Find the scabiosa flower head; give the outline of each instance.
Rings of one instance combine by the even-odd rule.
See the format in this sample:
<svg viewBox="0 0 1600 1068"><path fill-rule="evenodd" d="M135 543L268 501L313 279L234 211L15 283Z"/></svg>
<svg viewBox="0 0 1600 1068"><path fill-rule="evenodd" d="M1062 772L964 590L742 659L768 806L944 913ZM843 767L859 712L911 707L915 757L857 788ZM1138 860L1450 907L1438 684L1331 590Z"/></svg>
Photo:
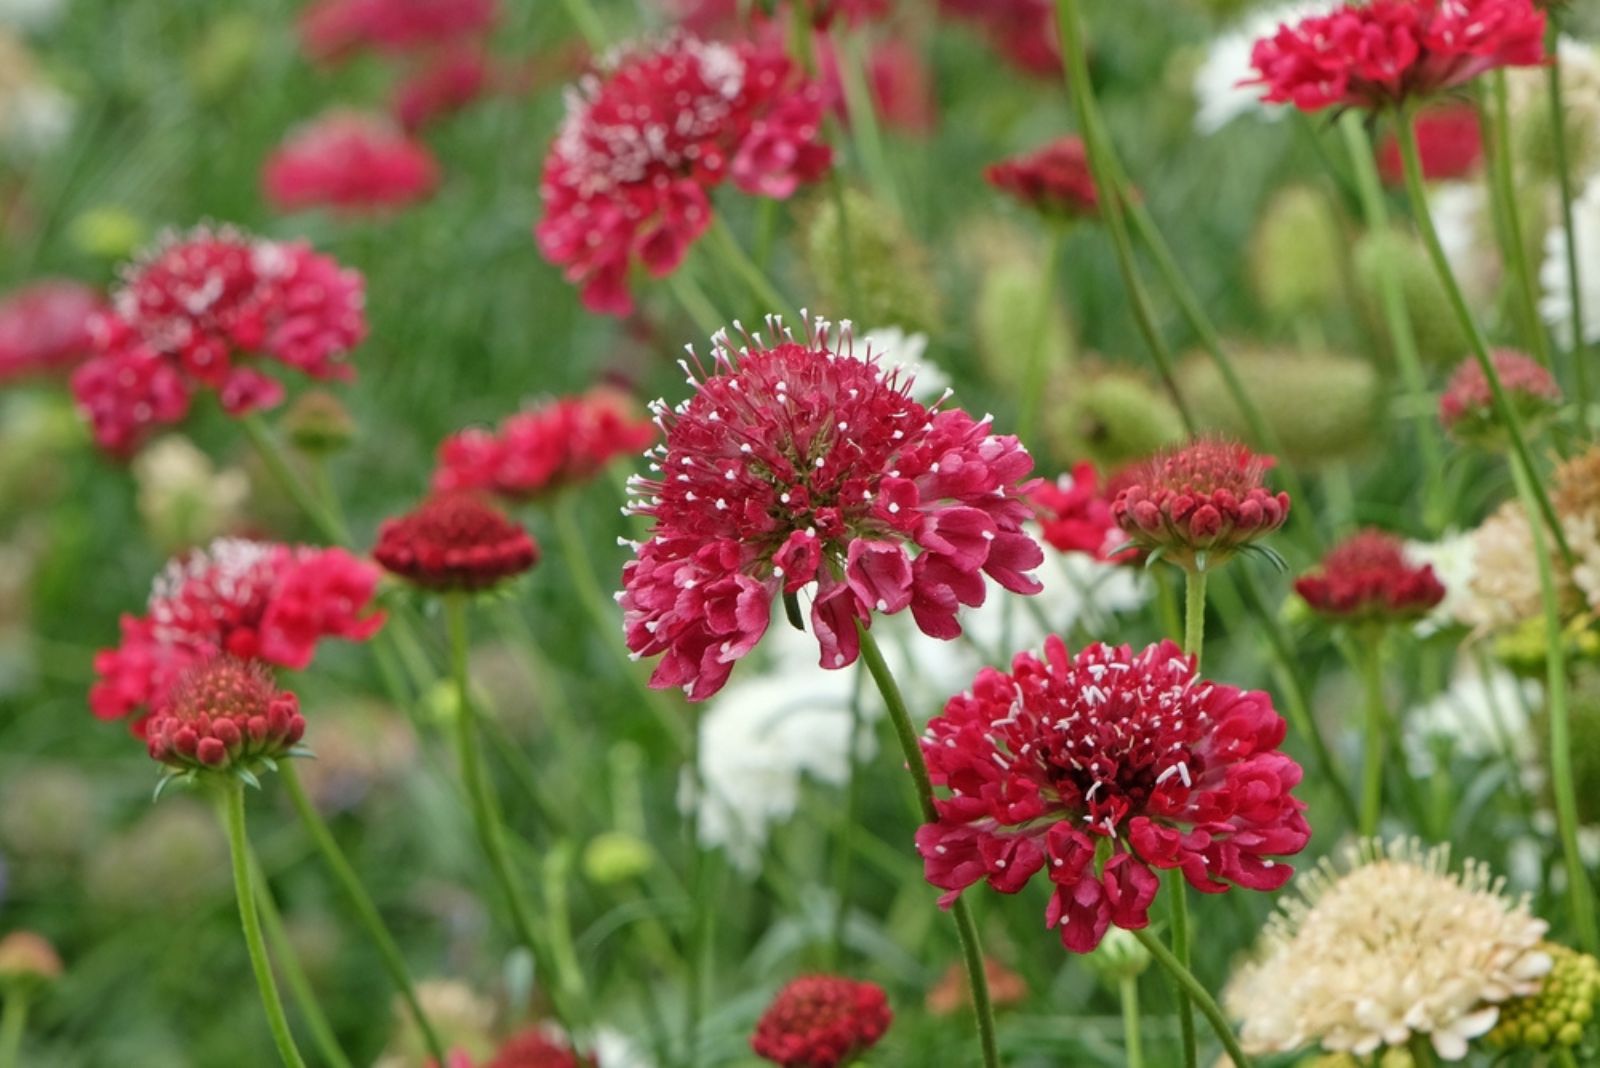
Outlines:
<svg viewBox="0 0 1600 1068"><path fill-rule="evenodd" d="M754 1053L784 1068L836 1068L875 1045L885 1034L893 1017L884 991L875 984L835 976L815 975L794 979L780 991L759 1020L750 1041Z"/></svg>
<svg viewBox="0 0 1600 1068"><path fill-rule="evenodd" d="M384 617L370 609L379 576L378 568L338 548L323 549L225 538L170 562L154 584L145 616L123 616L121 645L97 654L94 665L97 679L88 696L92 711L105 720L164 708L181 676L198 664L222 653L298 670L309 666L319 640L332 637L364 641L381 627Z"/></svg>
<svg viewBox="0 0 1600 1068"><path fill-rule="evenodd" d="M837 346L829 323L819 318L800 340L772 318L773 345L752 334L736 355L726 333L715 336L712 368L690 375L696 394L675 409L656 408L667 439L653 452L655 477L634 483L647 495L633 510L654 520L653 533L624 568L622 602L628 647L639 656L665 654L651 679L656 687L681 686L693 701L707 698L723 686L735 662L754 648L767 628L774 598L813 590L810 618L827 669L853 664L860 649L856 625L869 625L873 611L890 615L910 608L920 630L946 640L960 635L957 608L984 602L985 574L1013 592L1034 593L1041 587L1026 571L1042 563L1042 550L1024 530L1032 459L1014 437L994 434L989 420L976 421L960 409L929 408L911 399L908 379L882 369L871 354L857 359L847 325Z"/></svg>
<svg viewBox="0 0 1600 1068"><path fill-rule="evenodd" d="M1374 0L1370 3L1348 3L1327 14L1312 14L1256 42L1250 59L1257 75L1250 82L1264 87L1266 103L1289 103L1307 112L1335 106L1379 109L1450 90L1496 68L1543 63L1545 18L1529 0Z"/></svg>
<svg viewBox="0 0 1600 1068"><path fill-rule="evenodd" d="M1336 546L1325 556L1320 569L1297 579L1294 589L1319 615L1355 623L1413 621L1422 618L1444 599L1446 591L1429 564L1417 565L1407 560L1402 542L1393 535L1374 529L1364 529Z"/></svg>
<svg viewBox="0 0 1600 1068"><path fill-rule="evenodd" d="M336 60L366 48L391 53L423 50L481 35L494 27L499 15L497 0L318 0L300 13L299 28L303 49L315 60Z"/></svg>
<svg viewBox="0 0 1600 1068"><path fill-rule="evenodd" d="M706 42L683 33L625 49L613 56L606 71L584 78L569 95L567 116L547 159L541 190L545 213L535 232L542 253L580 286L585 307L600 313L627 314L633 307L627 284L630 267L637 262L656 278L670 274L711 222L710 190L729 178L741 192L782 199L826 171L832 154L820 138L825 101L819 86L807 80L777 44Z"/></svg>
<svg viewBox="0 0 1600 1068"><path fill-rule="evenodd" d="M19 378L64 372L90 356L92 349L91 322L104 309L101 297L92 288L68 280L45 280L23 287L0 298L0 384Z"/></svg>
<svg viewBox="0 0 1600 1068"><path fill-rule="evenodd" d="M588 1058L580 1058L568 1045L538 1028L529 1028L506 1040L483 1068L595 1068L595 1060Z"/></svg>
<svg viewBox="0 0 1600 1068"><path fill-rule="evenodd" d="M985 169L984 177L992 186L1013 196L1025 204L1048 215L1076 218L1097 216L1099 212L1099 199L1082 139L1074 135L1055 140L1032 152L992 164Z"/></svg>
<svg viewBox="0 0 1600 1068"><path fill-rule="evenodd" d="M493 88L496 80L489 59L481 49L474 47L455 47L429 60L422 66L406 75L396 86L391 99L391 112L405 130L414 132L441 118L467 107Z"/></svg>
<svg viewBox="0 0 1600 1068"><path fill-rule="evenodd" d="M408 137L384 116L338 108L295 129L267 160L262 177L267 197L277 211L290 212L323 206L345 213L371 212L404 207L430 195L438 183L439 167L428 147Z"/></svg>
<svg viewBox="0 0 1600 1068"><path fill-rule="evenodd" d="M1552 962L1540 941L1548 925L1531 915L1525 903L1508 900L1485 866L1469 861L1460 875L1449 872L1446 847L1424 851L1416 842L1367 842L1350 852L1345 874L1328 861L1306 874L1264 931L1260 958L1234 976L1225 995L1228 1007L1242 1022L1241 1043L1249 1053L1288 1053L1316 1043L1325 1050L1366 1056L1383 1046L1404 1047L1414 1035L1428 1039L1440 1057L1451 1062L1465 1057L1469 1041L1494 1027L1501 1001L1535 993Z"/></svg>
<svg viewBox="0 0 1600 1068"><path fill-rule="evenodd" d="M150 757L178 771L244 769L252 772L257 764L286 757L304 735L305 723L295 694L279 691L264 665L224 655L211 658L189 670L173 691L172 698L147 722L145 738Z"/></svg>
<svg viewBox="0 0 1600 1068"><path fill-rule="evenodd" d="M1112 516L1138 547L1157 552L1182 567L1202 570L1219 565L1234 553L1281 527L1287 518L1290 503L1287 493L1273 493L1264 486L1264 476L1274 459L1256 454L1243 444L1222 439L1202 439L1158 454L1129 473L1128 482L1112 503Z"/></svg>
<svg viewBox="0 0 1600 1068"><path fill-rule="evenodd" d="M440 445L433 483L435 490L481 490L518 500L530 499L590 479L621 453L637 453L657 440L655 423L640 416L630 398L615 389L600 387L582 395L560 398L509 417L497 430L467 429L451 436Z"/></svg>
<svg viewBox="0 0 1600 1068"><path fill-rule="evenodd" d="M1456 367L1439 401L1439 417L1446 430L1463 441L1490 443L1501 440L1504 432L1496 417L1490 385L1477 358L1467 357ZM1560 388L1551 372L1527 354L1508 349L1498 349L1491 352L1491 360L1509 402L1526 422L1549 414L1562 399Z"/></svg>
<svg viewBox="0 0 1600 1068"><path fill-rule="evenodd" d="M421 587L439 591L487 589L532 568L539 557L538 547L526 530L472 492L435 493L409 514L383 522L372 555L385 569Z"/></svg>
<svg viewBox="0 0 1600 1068"><path fill-rule="evenodd" d="M1063 474L1054 482L1041 482L1028 497L1038 510L1038 519L1044 540L1057 551L1085 553L1099 560L1122 562L1138 555L1130 552L1115 554L1111 551L1127 541L1126 537L1112 516L1111 497L1091 462L1076 464L1069 474Z"/></svg>
<svg viewBox="0 0 1600 1068"><path fill-rule="evenodd" d="M1600 959L1554 943L1544 943L1542 948L1551 957L1552 965L1537 994L1512 999L1501 1006L1499 1022L1485 1037L1485 1043L1494 1049L1573 1047L1581 1043L1585 1030L1594 1018L1596 1003L1600 998Z"/></svg>
<svg viewBox="0 0 1600 1068"><path fill-rule="evenodd" d="M1468 178L1476 172L1483 158L1484 150L1483 136L1476 109L1470 104L1453 102L1422 111L1415 118L1415 130L1424 177L1429 181L1447 181ZM1379 148L1377 162L1383 181L1397 187L1404 185L1403 163L1397 138L1392 133Z"/></svg>
<svg viewBox="0 0 1600 1068"><path fill-rule="evenodd" d="M1168 640L1140 651L1097 643L1072 656L1058 636L1046 639L1043 661L1031 653L1018 654L1009 673L988 667L931 722L922 744L933 781L950 792L935 801L939 819L920 828L915 839L930 883L947 891L940 903L947 908L965 888L982 880L1003 893L1015 893L1043 869L1055 888L1045 917L1070 951L1089 952L1112 926L1143 929L1160 881L1151 868L1180 869L1191 886L1213 894L1234 886L1275 891L1293 874L1290 866L1271 858L1299 852L1310 838L1302 803L1290 793L1301 778L1301 767L1278 749L1287 729L1265 693L1242 691L1198 677L1193 659Z"/></svg>

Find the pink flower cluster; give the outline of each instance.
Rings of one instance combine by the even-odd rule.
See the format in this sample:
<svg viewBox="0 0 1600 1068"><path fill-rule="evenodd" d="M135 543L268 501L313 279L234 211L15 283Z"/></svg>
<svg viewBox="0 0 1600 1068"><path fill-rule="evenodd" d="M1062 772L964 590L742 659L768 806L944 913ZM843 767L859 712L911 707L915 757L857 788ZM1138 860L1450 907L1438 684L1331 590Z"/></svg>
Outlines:
<svg viewBox="0 0 1600 1068"><path fill-rule="evenodd" d="M74 374L73 391L99 445L118 456L133 452L154 428L182 420L197 389L215 389L226 412L239 414L275 405L285 396L282 384L259 369L259 362L240 363L240 357L260 357L319 379L349 379L354 374L344 357L366 334L363 278L300 242L274 242L234 230L201 228L168 240L129 268L113 297L113 312L95 322L95 355Z"/></svg>
<svg viewBox="0 0 1600 1068"><path fill-rule="evenodd" d="M298 22L302 43L307 54L317 60L336 60L363 49L391 52L426 50L483 34L492 28L499 15L497 0L318 0L303 11Z"/></svg>
<svg viewBox="0 0 1600 1068"><path fill-rule="evenodd" d="M1463 440L1492 440L1502 433L1494 408L1492 388L1476 357L1467 357L1455 368L1439 400L1439 416L1444 428ZM1562 392L1553 374L1530 355L1511 349L1498 349L1490 352L1490 359L1508 401L1525 420L1547 413L1562 401Z"/></svg>
<svg viewBox="0 0 1600 1068"><path fill-rule="evenodd" d="M789 982L776 996L760 1018L751 1039L751 1049L762 1058L783 1068L836 1068L853 1062L855 1058L878 1043L892 1023L892 1013L884 990L875 984L831 975L806 975Z"/></svg>
<svg viewBox="0 0 1600 1068"><path fill-rule="evenodd" d="M1301 778L1301 767L1278 750L1287 729L1265 693L1243 691L1198 677L1193 659L1168 640L1140 651L1096 643L1072 656L1058 637L1050 636L1043 661L1029 652L1016 656L1010 673L986 667L966 694L955 696L932 722L921 744L934 782L950 792L936 801L937 821L923 826L915 836L929 882L947 891L940 903L948 907L965 888L984 880L1001 893L1017 893L1041 870L1055 887L1045 916L1070 951L1089 952L1112 924L1129 930L1144 927L1160 881L1151 869L1180 869L1190 886L1210 894L1235 886L1268 891L1282 887L1293 870L1273 857L1299 853L1310 837L1301 802L1290 794Z"/></svg>
<svg viewBox="0 0 1600 1068"><path fill-rule="evenodd" d="M939 7L944 16L972 22L982 30L993 48L1019 69L1040 77L1061 77L1062 67L1053 0L940 0Z"/></svg>
<svg viewBox="0 0 1600 1068"><path fill-rule="evenodd" d="M383 115L337 109L293 131L267 161L263 176L264 189L274 208L284 213L323 206L347 213L399 208L429 196L437 187L439 166L427 146L410 138Z"/></svg>
<svg viewBox="0 0 1600 1068"><path fill-rule="evenodd" d="M657 440L655 423L637 415L630 400L618 391L601 387L579 396L564 397L511 416L496 430L468 429L451 436L440 445L433 483L435 491L480 490L517 500L530 499L591 478L621 453L639 453Z"/></svg>
<svg viewBox="0 0 1600 1068"><path fill-rule="evenodd" d="M1032 459L1018 442L958 409L930 410L909 397L909 381L829 344L829 325L819 319L809 337L767 345L754 336L736 357L725 334L716 337L712 374L701 374L693 397L673 411L657 408L667 440L653 452L655 476L635 483L648 497L633 509L655 520L651 537L624 568L622 601L628 647L638 656L664 655L651 680L656 687L681 686L693 700L705 700L724 685L735 662L754 648L768 627L774 599L812 588L810 619L827 669L854 663L859 651L857 624L870 625L871 614L911 610L918 626L933 638L952 639L961 633L956 611L985 601L985 574L1013 592L1036 593L1040 585L1026 572L1042 561L1042 550L1022 528L1031 513L1025 498Z"/></svg>
<svg viewBox="0 0 1600 1068"><path fill-rule="evenodd" d="M1348 3L1327 14L1311 15L1255 43L1251 59L1256 75L1249 83L1263 86L1267 103L1289 103L1308 112L1336 106L1378 109L1453 89L1489 70L1509 66L1532 66L1544 62L1545 15L1529 0L1373 0L1369 3Z"/></svg>
<svg viewBox="0 0 1600 1068"><path fill-rule="evenodd" d="M23 287L0 299L0 384L20 378L57 373L70 369L91 355L93 341L91 325L104 308L100 295L90 287L67 280L45 280Z"/></svg>
<svg viewBox="0 0 1600 1068"><path fill-rule="evenodd" d="M1085 461L1075 466L1070 474L1062 474L1055 482L1041 482L1028 497L1038 511L1038 520L1044 541L1057 551L1085 553L1103 561L1123 562L1138 556L1133 550L1114 555L1110 551L1125 543L1128 538L1112 516L1111 496L1092 463Z"/></svg>
<svg viewBox="0 0 1600 1068"><path fill-rule="evenodd" d="M1443 600L1447 592L1430 565L1416 565L1406 559L1401 540L1381 530L1363 529L1328 552L1319 569L1296 580L1295 590L1317 614L1335 619L1358 622L1415 620L1425 615Z"/></svg>
<svg viewBox="0 0 1600 1068"><path fill-rule="evenodd" d="M298 670L310 665L317 643L326 637L365 641L381 627L384 617L371 609L380 569L341 550L223 538L170 563L154 584L145 616L122 616L120 646L96 654L94 667L97 678L88 699L95 716L106 720L165 708L181 678L196 665L222 654Z"/></svg>
<svg viewBox="0 0 1600 1068"><path fill-rule="evenodd" d="M145 737L149 756L178 770L249 768L259 760L282 758L302 739L306 725L296 695L278 690L268 670L258 662L218 655L191 669L175 687L171 701L148 718Z"/></svg>
<svg viewBox="0 0 1600 1068"><path fill-rule="evenodd" d="M730 177L738 190L783 199L827 170L832 152L821 140L824 96L777 46L712 42L677 33L657 43L621 52L605 73L585 78L571 95L568 114L547 158L541 189L545 212L535 231L541 252L581 288L584 305L594 312L622 315L632 310L627 274L636 262L657 278L670 274L713 221L709 191Z"/></svg>

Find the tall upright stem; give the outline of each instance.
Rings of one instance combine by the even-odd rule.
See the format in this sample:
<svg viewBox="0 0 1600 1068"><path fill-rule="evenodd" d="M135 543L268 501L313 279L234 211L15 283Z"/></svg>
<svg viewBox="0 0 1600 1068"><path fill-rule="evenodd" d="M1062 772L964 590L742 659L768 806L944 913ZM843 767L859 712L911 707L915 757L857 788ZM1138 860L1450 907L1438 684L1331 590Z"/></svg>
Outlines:
<svg viewBox="0 0 1600 1068"><path fill-rule="evenodd" d="M1571 306L1570 310L1572 335L1571 356L1576 378L1579 426L1586 434L1590 428L1591 380L1586 355L1587 349L1579 261L1573 212L1574 194L1566 131L1566 113L1563 100L1563 71L1558 38L1556 46L1550 49L1547 67L1553 149L1565 242L1565 265Z"/></svg>
<svg viewBox="0 0 1600 1068"><path fill-rule="evenodd" d="M1185 570L1184 651L1194 657L1197 673L1200 667L1203 653L1207 586L1207 571L1197 568ZM1187 884L1179 871L1173 870L1166 879L1170 907L1174 958L1187 970L1190 959L1190 943L1187 900ZM1178 997L1180 1028L1185 1066L1194 1068L1198 1056L1193 1002L1180 983Z"/></svg>
<svg viewBox="0 0 1600 1068"><path fill-rule="evenodd" d="M1125 975L1120 979L1119 988L1124 1032L1126 1068L1143 1068L1142 1033L1137 976Z"/></svg>
<svg viewBox="0 0 1600 1068"><path fill-rule="evenodd" d="M1377 832L1381 813L1384 759L1387 748L1388 718L1382 687L1382 660L1379 642L1364 635L1357 639L1362 647L1357 650L1358 668L1362 677L1364 694L1363 779L1359 833L1363 838L1373 837Z"/></svg>
<svg viewBox="0 0 1600 1068"><path fill-rule="evenodd" d="M272 895L263 876L259 858L251 856L258 893L257 902L265 937L293 1001L318 1052L328 1068L354 1068L339 1045L331 1025L299 960Z"/></svg>
<svg viewBox="0 0 1600 1068"><path fill-rule="evenodd" d="M1251 1068L1252 1062L1244 1052L1221 1010L1211 995L1186 966L1181 963L1148 929L1138 929L1131 932L1188 995L1210 1023L1232 1061L1233 1068Z"/></svg>
<svg viewBox="0 0 1600 1068"><path fill-rule="evenodd" d="M305 1068L305 1063L296 1047L281 1000L265 945L257 905L257 893L245 823L244 783L236 778L229 778L223 785L223 821L229 842L237 904L244 938L274 1043L286 1068Z"/></svg>
<svg viewBox="0 0 1600 1068"><path fill-rule="evenodd" d="M1207 572L1201 569L1186 570L1185 595L1184 651L1195 658L1196 671L1200 669L1204 643L1207 578Z"/></svg>
<svg viewBox="0 0 1600 1068"><path fill-rule="evenodd" d="M884 701L910 773L924 820L931 823L938 819L931 779L905 700L873 636L858 621L861 655ZM977 1020L984 1065L988 1068L1000 1066L993 1010L978 932L964 898L957 897L952 907L965 964Z"/></svg>
<svg viewBox="0 0 1600 1068"><path fill-rule="evenodd" d="M21 1045L25 1032L30 1003L29 994L18 985L6 993L0 1015L0 1068L18 1068Z"/></svg>
<svg viewBox="0 0 1600 1068"><path fill-rule="evenodd" d="M1497 192L1505 227L1506 254L1516 285L1518 304L1532 354L1546 367L1551 366L1551 354L1538 309L1538 288L1529 260L1520 206L1518 201L1510 136L1511 131L1506 73L1500 68L1489 75L1491 99L1483 111L1490 118L1489 145L1491 157L1490 175Z"/></svg>
<svg viewBox="0 0 1600 1068"><path fill-rule="evenodd" d="M1051 323L1052 319L1054 282L1063 239L1062 226L1050 224L1045 239L1045 256L1039 281L1038 304L1034 309L1024 367L1017 434L1024 442L1033 440L1050 373Z"/></svg>
<svg viewBox="0 0 1600 1068"><path fill-rule="evenodd" d="M331 543L342 545L350 545L351 538L348 530L336 514L319 500L309 486L298 476L272 431L266 426L259 413L252 412L239 417L239 421L254 449L276 481L318 530L319 534Z"/></svg>

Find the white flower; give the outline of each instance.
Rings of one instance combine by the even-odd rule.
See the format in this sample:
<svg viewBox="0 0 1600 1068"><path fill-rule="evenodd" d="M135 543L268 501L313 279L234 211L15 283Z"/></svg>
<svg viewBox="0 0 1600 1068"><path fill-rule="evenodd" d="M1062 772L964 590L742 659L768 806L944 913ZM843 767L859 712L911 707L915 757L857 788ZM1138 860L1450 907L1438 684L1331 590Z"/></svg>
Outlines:
<svg viewBox="0 0 1600 1068"><path fill-rule="evenodd" d="M1238 84L1254 75L1251 59L1254 43L1276 32L1280 25L1294 22L1329 8L1329 2L1306 2L1302 0L1255 12L1232 30L1211 40L1205 58L1195 73L1194 92L1199 106L1194 121L1196 132L1209 136L1243 114L1253 113L1263 118L1277 120L1289 109L1286 105L1266 105L1261 102L1264 87Z"/></svg>
<svg viewBox="0 0 1600 1068"><path fill-rule="evenodd" d="M898 327L890 326L871 330L856 341L865 344L867 351L878 356L885 373L899 370L902 376L912 375L911 397L921 403L927 404L936 400L950 387L950 377L940 368L924 359L929 337L923 333L909 333Z"/></svg>
<svg viewBox="0 0 1600 1068"><path fill-rule="evenodd" d="M52 24L58 20L67 7L67 0L0 0L0 26L8 26L20 29L38 29Z"/></svg>
<svg viewBox="0 0 1600 1068"><path fill-rule="evenodd" d="M1584 322L1584 340L1588 343L1600 342L1600 175L1590 180L1573 205L1573 223L1580 289L1577 299ZM1566 345L1572 342L1572 313L1574 300L1567 269L1567 236L1564 228L1558 225L1548 231L1545 240L1545 257L1540 270L1540 279L1544 292L1540 305L1541 315Z"/></svg>
<svg viewBox="0 0 1600 1068"><path fill-rule="evenodd" d="M1471 599L1470 585L1473 574L1473 538L1471 533L1452 533L1434 542L1407 541L1404 547L1406 557L1415 564L1431 566L1445 590L1445 598L1413 626L1418 636L1427 636L1453 625L1465 622L1464 607Z"/></svg>
<svg viewBox="0 0 1600 1068"><path fill-rule="evenodd" d="M1456 754L1469 759L1509 758L1520 768L1536 758L1528 713L1539 705L1542 688L1485 661L1486 672L1467 657L1461 657L1449 688L1427 702L1408 711L1403 719L1408 763L1414 775L1430 775L1436 771L1432 741L1447 740Z"/></svg>
<svg viewBox="0 0 1600 1068"><path fill-rule="evenodd" d="M653 1068L653 1063L634 1043L621 1032L607 1027L597 1028L593 1038L593 1051L595 1062L604 1068Z"/></svg>

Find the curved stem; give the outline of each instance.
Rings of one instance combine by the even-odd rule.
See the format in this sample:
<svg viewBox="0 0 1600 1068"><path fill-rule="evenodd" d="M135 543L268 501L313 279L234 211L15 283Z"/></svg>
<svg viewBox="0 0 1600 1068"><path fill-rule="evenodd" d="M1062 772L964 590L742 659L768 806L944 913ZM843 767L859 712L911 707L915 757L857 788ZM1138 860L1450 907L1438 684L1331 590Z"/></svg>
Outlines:
<svg viewBox="0 0 1600 1068"><path fill-rule="evenodd" d="M1382 687L1381 651L1376 640L1362 641L1364 647L1357 652L1358 669L1362 677L1364 693L1363 783L1359 830L1360 837L1369 838L1376 835L1380 819L1388 718Z"/></svg>
<svg viewBox="0 0 1600 1068"><path fill-rule="evenodd" d="M1552 141L1565 243L1565 266L1571 302L1572 360L1576 378L1579 428L1587 434L1590 426L1591 387L1587 359L1583 302L1579 296L1582 292L1573 206L1574 194L1567 142L1562 63L1558 35L1555 46L1548 50L1547 76L1551 109Z"/></svg>
<svg viewBox="0 0 1600 1068"><path fill-rule="evenodd" d="M22 1040L24 1036L30 1003L27 992L19 984L13 986L6 995L3 1008L0 1012L0 1068L18 1068Z"/></svg>
<svg viewBox="0 0 1600 1068"><path fill-rule="evenodd" d="M1184 970L1190 967L1190 943L1187 898L1187 884L1181 873L1175 869L1167 875L1167 888L1170 907L1172 956ZM1194 1019L1194 1001L1180 981L1177 994L1183 1062L1187 1068L1195 1068L1198 1062L1196 1027Z"/></svg>
<svg viewBox="0 0 1600 1068"><path fill-rule="evenodd" d="M1251 1068L1252 1062L1245 1054L1235 1034L1212 996L1187 968L1163 944L1146 929L1139 929L1131 932L1190 997L1210 1023L1233 1063L1233 1068Z"/></svg>
<svg viewBox="0 0 1600 1068"><path fill-rule="evenodd" d="M258 889L257 903L266 939L297 1007L322 1059L332 1068L354 1068L339 1045L331 1025L299 960L263 875L259 859L252 854L251 860Z"/></svg>
<svg viewBox="0 0 1600 1068"><path fill-rule="evenodd" d="M587 0L562 0L569 17L591 51L597 54L603 53L607 46L607 36L604 26L597 13Z"/></svg>
<svg viewBox="0 0 1600 1068"><path fill-rule="evenodd" d="M924 821L931 823L938 819L931 779L905 700L873 636L857 621L861 655L885 703L901 749L911 775ZM964 897L957 897L951 909L955 919L977 1020L984 1064L988 1068L997 1068L1000 1064L993 1011L978 933Z"/></svg>
<svg viewBox="0 0 1600 1068"><path fill-rule="evenodd" d="M1539 314L1537 284L1530 266L1515 179L1510 137L1510 125L1507 80L1503 68L1490 72L1491 99L1482 110L1483 115L1493 121L1489 124L1490 176L1500 203L1505 226L1506 253L1515 280L1520 313L1533 355L1546 367L1551 366L1551 354Z"/></svg>
<svg viewBox="0 0 1600 1068"><path fill-rule="evenodd" d="M785 314L789 306L773 284L741 247L721 215L714 214L710 229L711 237L723 261L741 278L757 301L768 314ZM794 320L803 331L807 326L802 315Z"/></svg>
<svg viewBox="0 0 1600 1068"><path fill-rule="evenodd" d="M1142 1036L1137 976L1128 975L1121 978L1119 988L1124 1031L1126 1068L1143 1068Z"/></svg>
<svg viewBox="0 0 1600 1068"><path fill-rule="evenodd" d="M322 537L335 544L348 545L352 541L349 532L337 515L320 501L312 490L295 472L281 445L256 411L239 416L239 421L254 449L276 481L318 530Z"/></svg>
<svg viewBox="0 0 1600 1068"><path fill-rule="evenodd" d="M286 1068L305 1068L305 1063L295 1045L265 946L257 905L257 893L245 823L244 783L231 777L223 785L223 821L229 842L233 877L242 931L274 1043Z"/></svg>
<svg viewBox="0 0 1600 1068"><path fill-rule="evenodd" d="M384 965L424 1039L430 1053L441 1065L447 1062L447 1054L444 1046L424 1012L400 950L356 872L307 794L292 761L279 761L280 775L298 816L329 869L345 894L359 921L379 953Z"/></svg>
<svg viewBox="0 0 1600 1068"><path fill-rule="evenodd" d="M1411 1064L1416 1068L1435 1068L1438 1062L1431 1041L1423 1034L1413 1034L1408 1044L1409 1051L1411 1055Z"/></svg>

